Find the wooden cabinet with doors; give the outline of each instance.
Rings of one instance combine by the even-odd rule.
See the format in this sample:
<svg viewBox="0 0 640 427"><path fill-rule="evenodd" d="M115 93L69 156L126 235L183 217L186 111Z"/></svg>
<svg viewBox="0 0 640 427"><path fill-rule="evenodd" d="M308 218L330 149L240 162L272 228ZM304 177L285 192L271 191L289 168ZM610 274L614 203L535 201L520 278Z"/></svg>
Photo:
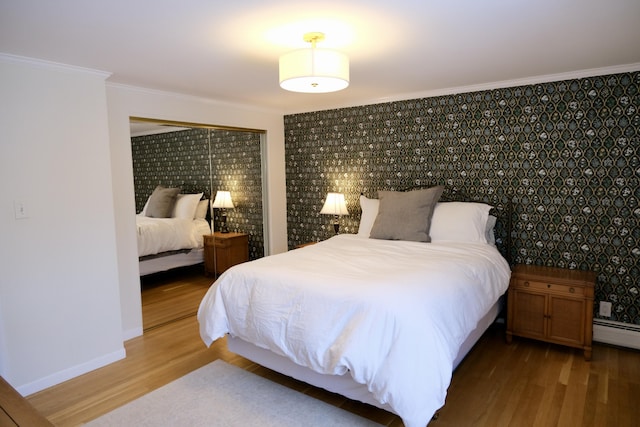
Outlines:
<svg viewBox="0 0 640 427"><path fill-rule="evenodd" d="M585 359L590 361L592 352L593 310L593 302L596 273L591 271L582 271L531 265L518 265L513 269L508 293L508 310L506 340L510 344L514 335L570 346L583 349Z"/></svg>
<svg viewBox="0 0 640 427"><path fill-rule="evenodd" d="M231 267L235 265L249 260L248 239L249 235L245 233L240 233L228 232L230 233L215 232L214 234L208 235L204 235L204 250L205 274L218 276Z"/></svg>

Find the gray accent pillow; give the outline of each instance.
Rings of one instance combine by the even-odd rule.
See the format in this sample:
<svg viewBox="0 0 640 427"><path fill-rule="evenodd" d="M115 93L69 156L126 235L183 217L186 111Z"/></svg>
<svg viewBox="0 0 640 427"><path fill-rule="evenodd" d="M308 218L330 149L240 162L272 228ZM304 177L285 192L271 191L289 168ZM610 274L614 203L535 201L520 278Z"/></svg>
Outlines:
<svg viewBox="0 0 640 427"><path fill-rule="evenodd" d="M430 188L405 192L387 191L379 191L379 211L370 234L370 238L390 240L402 240L424 242L431 242L429 232L434 209L444 189L443 185Z"/></svg>
<svg viewBox="0 0 640 427"><path fill-rule="evenodd" d="M151 195L149 199L145 214L147 217L162 218L166 218L171 217L177 197L180 191L180 188L166 188L162 186L157 186Z"/></svg>

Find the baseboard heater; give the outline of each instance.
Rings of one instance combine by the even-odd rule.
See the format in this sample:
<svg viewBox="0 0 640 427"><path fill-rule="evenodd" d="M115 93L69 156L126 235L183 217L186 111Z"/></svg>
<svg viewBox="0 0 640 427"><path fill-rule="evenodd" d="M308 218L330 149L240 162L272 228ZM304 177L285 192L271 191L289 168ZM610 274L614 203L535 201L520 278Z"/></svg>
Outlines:
<svg viewBox="0 0 640 427"><path fill-rule="evenodd" d="M619 322L600 319L594 319L593 324L593 341L636 349L640 349L640 325L631 324Z"/></svg>

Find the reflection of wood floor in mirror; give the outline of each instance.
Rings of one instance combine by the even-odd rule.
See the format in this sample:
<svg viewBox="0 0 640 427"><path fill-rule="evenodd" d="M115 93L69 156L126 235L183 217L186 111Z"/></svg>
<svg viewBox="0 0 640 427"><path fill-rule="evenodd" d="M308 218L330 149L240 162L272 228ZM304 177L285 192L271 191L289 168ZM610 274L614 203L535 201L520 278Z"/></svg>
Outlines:
<svg viewBox="0 0 640 427"><path fill-rule="evenodd" d="M199 301L203 298L206 292L213 282L214 278L205 276L203 265L182 268L167 272L153 274L141 277L143 326L144 332L197 314Z"/></svg>

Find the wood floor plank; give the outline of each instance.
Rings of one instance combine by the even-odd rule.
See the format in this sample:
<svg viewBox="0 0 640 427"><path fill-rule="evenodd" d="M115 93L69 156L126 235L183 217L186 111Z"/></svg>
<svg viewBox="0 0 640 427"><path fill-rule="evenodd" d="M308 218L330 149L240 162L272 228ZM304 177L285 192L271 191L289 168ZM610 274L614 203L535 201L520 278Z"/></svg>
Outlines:
<svg viewBox="0 0 640 427"><path fill-rule="evenodd" d="M564 361L572 356L566 352L554 351L560 349L549 346L544 353L544 358L537 370L537 374L533 378L533 383L540 385L543 388L542 395L538 397L540 404L537 413L532 417L533 425L550 425L551 421L557 419L560 409L558 402L558 397L560 393L563 400L566 388L558 382Z"/></svg>

